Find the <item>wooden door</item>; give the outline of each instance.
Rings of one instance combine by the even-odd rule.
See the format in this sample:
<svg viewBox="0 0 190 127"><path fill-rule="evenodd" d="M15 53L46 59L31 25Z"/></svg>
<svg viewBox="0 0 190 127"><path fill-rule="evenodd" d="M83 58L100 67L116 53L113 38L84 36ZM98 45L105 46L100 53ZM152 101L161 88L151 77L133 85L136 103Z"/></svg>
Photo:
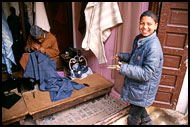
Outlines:
<svg viewBox="0 0 190 127"><path fill-rule="evenodd" d="M60 51L60 53L64 53L65 50L69 48L67 47L73 47L73 35L72 18L72 2L45 2L45 6L47 14L48 19L50 24L51 30L50 28L51 33L52 33L56 36L58 44L58 47Z"/></svg>
<svg viewBox="0 0 190 127"><path fill-rule="evenodd" d="M161 80L160 83L156 97L155 101L152 106L156 106L166 108L175 109L176 107L183 82L186 70L185 61L188 57L188 51L187 47L188 43L188 2L162 2L158 32L158 37L160 40L163 49L164 57L164 61Z"/></svg>

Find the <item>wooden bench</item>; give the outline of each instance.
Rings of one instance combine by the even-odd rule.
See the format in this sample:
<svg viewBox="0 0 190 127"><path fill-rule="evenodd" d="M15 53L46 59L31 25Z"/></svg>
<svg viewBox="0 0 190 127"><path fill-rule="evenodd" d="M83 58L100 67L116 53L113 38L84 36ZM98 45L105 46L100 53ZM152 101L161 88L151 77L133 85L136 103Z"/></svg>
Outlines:
<svg viewBox="0 0 190 127"><path fill-rule="evenodd" d="M5 125L11 124L19 121L21 125L25 123L24 122L25 117L28 113L28 111L24 102L23 98L20 93L17 92L17 89L15 89L11 92L14 92L19 95L21 96L20 100L13 105L10 109L5 109L7 108L2 107L2 124Z"/></svg>
<svg viewBox="0 0 190 127"><path fill-rule="evenodd" d="M32 91L29 91L25 92L22 94L29 114L33 117L33 120L35 120L50 114L52 114L65 109L69 108L78 104L86 101L90 99L95 98L102 95L106 94L110 92L113 85L113 83L107 80L103 77L98 74L92 74L83 79L76 79L72 80L78 83L83 84L85 83L90 85L80 90L74 90L72 94L69 98L64 99L54 102L51 101L49 92L47 91L45 91L35 90L33 94Z"/></svg>

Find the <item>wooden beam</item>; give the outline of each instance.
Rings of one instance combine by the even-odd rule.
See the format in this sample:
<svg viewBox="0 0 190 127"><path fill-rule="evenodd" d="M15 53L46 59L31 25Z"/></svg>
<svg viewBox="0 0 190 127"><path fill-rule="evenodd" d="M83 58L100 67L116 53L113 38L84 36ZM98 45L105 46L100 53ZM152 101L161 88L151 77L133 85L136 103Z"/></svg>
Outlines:
<svg viewBox="0 0 190 127"><path fill-rule="evenodd" d="M19 8L21 21L21 25L23 38L24 44L26 41L26 32L24 20L24 2L18 2L19 4Z"/></svg>

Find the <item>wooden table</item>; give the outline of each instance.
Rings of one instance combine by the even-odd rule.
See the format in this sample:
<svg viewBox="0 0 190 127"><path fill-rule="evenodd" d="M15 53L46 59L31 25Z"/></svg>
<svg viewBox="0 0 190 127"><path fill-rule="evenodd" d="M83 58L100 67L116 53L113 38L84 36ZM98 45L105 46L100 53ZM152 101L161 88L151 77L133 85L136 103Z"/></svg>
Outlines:
<svg viewBox="0 0 190 127"><path fill-rule="evenodd" d="M15 103L10 109L7 109L2 107L2 124L5 125L11 124L16 122L19 121L21 125L25 123L24 122L25 117L28 113L28 111L24 102L23 98L20 93L17 92L17 89L15 89L11 91L14 92L19 95L21 96L20 100Z"/></svg>
<svg viewBox="0 0 190 127"><path fill-rule="evenodd" d="M78 104L86 101L90 99L95 98L102 95L106 94L110 92L113 85L113 83L107 80L103 77L98 74L92 74L81 80L80 79L76 79L72 80L74 81L81 84L85 83L89 85L89 86L84 88L80 90L74 90L72 94L69 98L63 99L55 102L51 102L49 91L45 91L35 90L34 95L35 93L35 99L32 92L30 91L25 92L22 94L26 104L28 111L28 112L33 118L33 120L35 120L47 115L52 114L57 112L71 107Z"/></svg>

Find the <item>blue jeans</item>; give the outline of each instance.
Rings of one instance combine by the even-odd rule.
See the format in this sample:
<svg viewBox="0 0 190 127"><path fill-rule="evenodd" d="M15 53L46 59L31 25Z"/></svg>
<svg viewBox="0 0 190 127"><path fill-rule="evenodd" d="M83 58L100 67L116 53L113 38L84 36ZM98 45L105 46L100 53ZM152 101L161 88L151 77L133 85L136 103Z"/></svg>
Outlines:
<svg viewBox="0 0 190 127"><path fill-rule="evenodd" d="M130 125L138 125L139 123L138 122L140 118L142 123L147 123L151 121L151 120L145 108L146 107L135 106L137 105L130 104L129 115L128 113L127 124Z"/></svg>

